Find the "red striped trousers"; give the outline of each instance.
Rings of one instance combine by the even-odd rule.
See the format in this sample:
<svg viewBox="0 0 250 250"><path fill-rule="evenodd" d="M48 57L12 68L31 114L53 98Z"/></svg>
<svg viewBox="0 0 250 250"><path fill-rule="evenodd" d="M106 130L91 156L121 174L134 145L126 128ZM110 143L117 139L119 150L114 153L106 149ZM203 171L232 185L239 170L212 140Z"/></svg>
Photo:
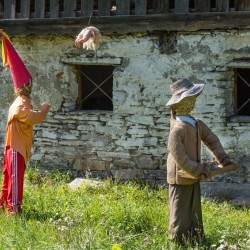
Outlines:
<svg viewBox="0 0 250 250"><path fill-rule="evenodd" d="M4 157L3 168L3 175L2 192L0 198L0 205L3 210L7 206L7 215L13 213L15 214L21 212L21 208L23 196L24 172L25 174L26 165L23 157L20 153L13 149L8 146L5 151Z"/></svg>

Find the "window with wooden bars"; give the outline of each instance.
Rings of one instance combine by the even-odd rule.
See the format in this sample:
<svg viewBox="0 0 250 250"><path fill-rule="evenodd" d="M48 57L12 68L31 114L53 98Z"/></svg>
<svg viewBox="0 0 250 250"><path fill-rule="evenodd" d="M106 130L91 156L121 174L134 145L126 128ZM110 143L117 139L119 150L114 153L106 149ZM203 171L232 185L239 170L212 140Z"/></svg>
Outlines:
<svg viewBox="0 0 250 250"><path fill-rule="evenodd" d="M113 111L113 74L114 66L110 65L77 65L78 79L78 93L77 108L78 110L93 111Z"/></svg>
<svg viewBox="0 0 250 250"><path fill-rule="evenodd" d="M234 69L235 73L235 79L234 98L234 103L235 115L242 116L250 116L250 68L236 68Z"/></svg>

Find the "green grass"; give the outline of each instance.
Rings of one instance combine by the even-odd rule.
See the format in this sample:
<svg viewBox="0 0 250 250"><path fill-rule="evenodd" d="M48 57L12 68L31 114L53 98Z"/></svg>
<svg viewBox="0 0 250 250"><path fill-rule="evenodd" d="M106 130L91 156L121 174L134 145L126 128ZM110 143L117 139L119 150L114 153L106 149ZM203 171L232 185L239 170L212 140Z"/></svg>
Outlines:
<svg viewBox="0 0 250 250"><path fill-rule="evenodd" d="M118 183L108 180L98 186L83 185L77 190L70 189L67 184L70 180L69 174L64 175L58 172L49 172L42 178L38 171L30 168L26 171L23 206L23 214L19 217L6 217L4 213L0 213L0 249L6 250L10 249L45 250L81 249L106 250L110 249L135 250L165 250L169 249L167 226L168 226L168 192L166 188L154 188L134 182ZM247 249L250 242L250 217L248 208L238 208L226 203L218 203L202 200L204 222L206 237L202 245L194 247L197 249ZM174 249L182 249L177 246L173 246Z"/></svg>

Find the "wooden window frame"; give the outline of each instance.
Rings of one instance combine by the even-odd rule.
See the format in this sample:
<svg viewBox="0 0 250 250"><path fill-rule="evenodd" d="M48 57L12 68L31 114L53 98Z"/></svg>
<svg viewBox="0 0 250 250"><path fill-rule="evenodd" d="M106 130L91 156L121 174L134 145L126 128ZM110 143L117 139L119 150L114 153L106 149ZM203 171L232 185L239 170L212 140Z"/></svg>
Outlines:
<svg viewBox="0 0 250 250"><path fill-rule="evenodd" d="M228 120L230 122L243 123L250 123L250 115L246 114L246 115L239 114L239 109L237 101L238 83L237 79L238 81L237 74L239 69L246 69L250 71L250 63L249 63L245 61L242 61L238 60L240 61L235 61L228 64L227 67L231 68L231 69L233 72L234 78L233 93L233 106L234 114L229 117ZM250 100L250 95L249 98Z"/></svg>
<svg viewBox="0 0 250 250"><path fill-rule="evenodd" d="M113 112L113 75L115 67L112 65L103 65L86 64L82 65L76 65L77 72L78 92L78 96L76 104L76 108L78 111L91 112ZM96 67L94 66L102 67L100 66L114 68L110 71L112 71L112 84L111 89L112 95L110 96L102 87L111 77L109 76L104 79L103 80L100 84L97 84L91 79L82 71L82 67L85 67L83 66L87 66ZM105 97L112 101L112 108L108 108L100 109L101 108L92 109L88 107L84 107L84 101L88 100L88 98L92 97L92 96L97 90L102 91ZM84 88L83 77L87 78L91 84L92 83L95 86L93 91L85 96L84 93Z"/></svg>
<svg viewBox="0 0 250 250"><path fill-rule="evenodd" d="M239 78L243 84L247 85L247 86L249 89L249 94L250 92L250 81L248 82L244 77L242 74L243 73L238 71L243 70L248 70L250 74L250 68L234 68L234 76L235 74L234 81L234 107L235 115L244 116L250 116L250 112L249 114L247 113L240 114L241 110L248 104L249 106L250 98L250 93L246 100L243 104L239 104L238 100L239 90L240 92L239 83ZM246 72L245 73L246 75Z"/></svg>

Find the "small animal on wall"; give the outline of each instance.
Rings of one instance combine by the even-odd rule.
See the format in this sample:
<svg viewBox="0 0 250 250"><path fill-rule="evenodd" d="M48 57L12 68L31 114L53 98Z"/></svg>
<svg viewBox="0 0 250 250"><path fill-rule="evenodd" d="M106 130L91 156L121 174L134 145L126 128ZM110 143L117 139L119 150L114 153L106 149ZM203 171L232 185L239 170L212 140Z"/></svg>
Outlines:
<svg viewBox="0 0 250 250"><path fill-rule="evenodd" d="M77 35L75 42L75 46L79 48L81 48L80 47L82 43L82 47L87 50L92 50L96 51L99 48L100 44L101 32L100 34L100 30L93 26L89 26L85 28Z"/></svg>

